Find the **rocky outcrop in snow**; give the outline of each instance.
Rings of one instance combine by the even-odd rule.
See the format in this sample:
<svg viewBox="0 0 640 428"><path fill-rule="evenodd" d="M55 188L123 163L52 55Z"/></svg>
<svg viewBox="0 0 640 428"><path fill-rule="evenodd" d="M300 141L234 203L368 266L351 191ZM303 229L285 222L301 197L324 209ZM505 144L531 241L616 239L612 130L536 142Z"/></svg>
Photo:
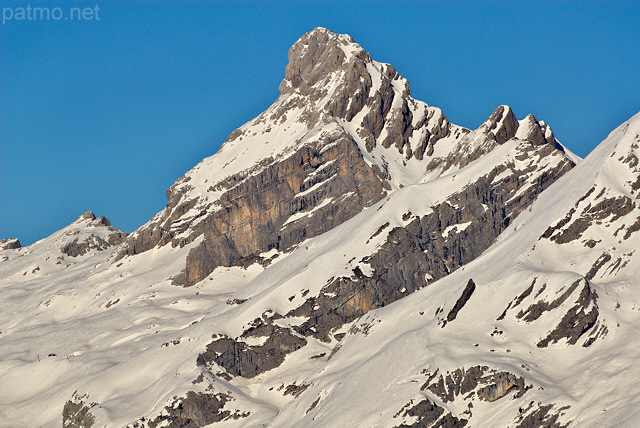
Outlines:
<svg viewBox="0 0 640 428"><path fill-rule="evenodd" d="M19 240L16 238L10 238L8 239L0 239L0 250L12 249L16 249L21 248L21 244Z"/></svg>

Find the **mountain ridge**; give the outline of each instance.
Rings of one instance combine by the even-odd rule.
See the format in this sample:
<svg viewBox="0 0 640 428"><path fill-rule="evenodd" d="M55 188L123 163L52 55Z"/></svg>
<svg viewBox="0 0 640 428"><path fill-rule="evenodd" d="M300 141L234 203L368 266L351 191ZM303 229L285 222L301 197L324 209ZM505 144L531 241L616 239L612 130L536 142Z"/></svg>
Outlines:
<svg viewBox="0 0 640 428"><path fill-rule="evenodd" d="M559 427L577 423L602 424L605 407L611 420L625 421L624 409L636 401L604 386L610 376L626 388L638 376L629 357L609 352L609 347L633 348L634 297L631 287L639 267L634 254L640 223L636 211L639 182L640 114L619 127L583 162L558 142L549 126L530 115L519 121L509 106L499 106L476 131L450 124L441 110L411 98L408 84L392 66L376 62L353 39L320 28L306 34L292 47L279 98L265 112L234 131L216 155L205 159L167 190L168 206L128 237L89 211L63 230L29 247L0 249L1 306L12 310L0 312L3 368L0 379L17 393L0 392L0 418L18 426L48 426L62 419L64 426L202 426L220 422L225 426L467 426ZM585 366L593 356L614 361L632 375L586 376ZM596 391L605 389L612 399L599 405Z"/></svg>

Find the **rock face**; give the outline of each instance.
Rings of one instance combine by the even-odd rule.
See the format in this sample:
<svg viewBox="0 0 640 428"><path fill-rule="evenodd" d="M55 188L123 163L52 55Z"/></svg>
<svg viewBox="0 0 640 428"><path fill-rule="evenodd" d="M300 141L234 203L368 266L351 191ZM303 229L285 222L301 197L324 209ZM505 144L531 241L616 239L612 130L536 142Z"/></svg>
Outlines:
<svg viewBox="0 0 640 428"><path fill-rule="evenodd" d="M184 272L174 281L178 285L194 285L219 266L242 266L256 261L261 253L271 250L287 251L300 242L329 230L381 199L395 186L412 183L398 167L404 167L410 158L417 177L427 169L421 160L432 153L436 142L449 136L454 140L468 131L451 125L441 111L411 98L408 83L389 65L376 62L348 36L335 34L325 29L317 29L305 35L291 48L280 97L271 108L243 127L233 132L218 154L207 161L207 168L233 170L227 175L192 171L179 180L167 192L169 202L166 209L130 237L120 253L120 257L137 254L162 245L184 246L203 235L204 242L190 254ZM254 145L273 145L272 136L281 140L269 154L243 166L238 158ZM207 186L191 181L198 174L203 176Z"/></svg>
<svg viewBox="0 0 640 428"><path fill-rule="evenodd" d="M70 400L65 403L62 414L62 424L63 428L89 428L93 426L95 422L95 416L90 410L98 404L96 403L86 403L85 400L89 397L86 395L80 395L75 392L71 400Z"/></svg>
<svg viewBox="0 0 640 428"><path fill-rule="evenodd" d="M492 136L498 144L502 144L515 136L519 126L517 119L511 108L503 105L498 107L486 121L479 127L490 136Z"/></svg>
<svg viewBox="0 0 640 428"><path fill-rule="evenodd" d="M218 339L207 346L206 352L199 355L197 361L199 365L205 366L209 363L214 362L227 371L230 375L252 378L259 374L279 366L283 363L286 355L299 349L308 343L305 339L292 333L287 329L274 327L272 323L269 327L270 332L265 343L259 346L251 346L226 337ZM243 337L250 337L257 334L252 330L248 330ZM267 333L262 330L262 334Z"/></svg>
<svg viewBox="0 0 640 428"><path fill-rule="evenodd" d="M524 379L507 372L498 372L486 366L474 366L467 369L458 369L449 373L438 375L438 373L431 374L427 371L429 378L426 383L422 385L421 390L428 390L437 396L445 403L451 402L459 398L468 398L476 393L480 400L491 402L499 400L511 392L517 391L514 398L521 398L527 390Z"/></svg>
<svg viewBox="0 0 640 428"><path fill-rule="evenodd" d="M410 407L402 413L396 415L408 418L416 419L415 423L409 424L403 423L395 427L404 428L410 427L413 428L427 427L454 428L460 428L466 426L469 420L464 419L459 419L451 415L451 413L445 413L444 409L427 399L425 399L414 405L411 401L406 407Z"/></svg>
<svg viewBox="0 0 640 428"><path fill-rule="evenodd" d="M11 238L9 239L0 239L0 250L12 249L16 249L21 248L21 244L19 240L16 238Z"/></svg>
<svg viewBox="0 0 640 428"><path fill-rule="evenodd" d="M149 428L155 428L161 426L175 428L196 428L201 427L225 420L237 420L248 416L250 412L235 412L225 409L225 405L229 402L235 400L232 396L223 393L197 392L189 391L185 397L178 398L176 397L170 405L165 407L165 413L150 421L148 421L146 425L144 420L135 423L130 427L134 428L148 425Z"/></svg>
<svg viewBox="0 0 640 428"><path fill-rule="evenodd" d="M346 133L326 134L317 145L306 145L290 157L270 166L221 195L220 202L224 208L208 216L204 228L204 243L190 252L184 273L175 280L177 284L192 285L202 280L218 266L248 265L259 259L259 254L272 250L287 251L303 240L316 236L340 224L383 197L389 187L383 180L380 171L369 167L365 162L356 144Z"/></svg>
<svg viewBox="0 0 640 428"><path fill-rule="evenodd" d="M430 370L426 370L422 373L430 378L422 385L421 390L430 392L445 404L455 402L459 409L460 402L469 401L477 397L480 401L493 402L498 401L511 394L510 400L520 402L519 415L513 422L513 426L522 427L542 427L557 428L565 426L557 422L563 409L554 409L554 405L538 403L537 408L532 401L525 405L527 391L531 389L533 385L526 385L524 378L505 371L498 371L485 366L475 366L465 369L459 369L439 375L437 371L432 374ZM473 422L473 404L462 414L467 418L456 417L428 399L424 399L416 404L412 401L406 404L393 418L401 417L410 420L415 419L413 423L402 423L397 427L462 427L467 425L470 418Z"/></svg>

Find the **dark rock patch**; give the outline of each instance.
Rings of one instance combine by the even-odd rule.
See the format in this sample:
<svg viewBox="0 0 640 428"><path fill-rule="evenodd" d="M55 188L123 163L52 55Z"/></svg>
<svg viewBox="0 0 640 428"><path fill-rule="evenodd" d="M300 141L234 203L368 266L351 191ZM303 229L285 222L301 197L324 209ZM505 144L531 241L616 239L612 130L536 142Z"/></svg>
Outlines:
<svg viewBox="0 0 640 428"><path fill-rule="evenodd" d="M298 385L294 382L293 384L287 386L284 391L283 395L291 395L297 398L297 397L305 391L310 386L312 385L308 384L302 384Z"/></svg>
<svg viewBox="0 0 640 428"><path fill-rule="evenodd" d="M553 226L548 228L542 236L542 238L549 238L553 241L559 244L568 243L581 238L583 233L594 223L607 219L612 222L630 213L636 206L635 202L626 196L621 196L613 198L605 198L593 206L590 204L585 207L579 217L574 220L568 227L562 230L570 221L575 211L573 207L566 217ZM581 198L581 201L594 191L593 187L589 192ZM600 195L595 198L595 200L600 199Z"/></svg>
<svg viewBox="0 0 640 428"><path fill-rule="evenodd" d="M522 310L515 316L519 319L523 319L528 322L532 322L536 320L544 313L552 310L558 307L567 300L572 293L576 290L582 279L578 279L573 283L563 293L563 294L550 303L545 301L541 300L531 305L525 310Z"/></svg>
<svg viewBox="0 0 640 428"><path fill-rule="evenodd" d="M546 347L551 343L557 343L561 338L566 338L569 345L576 344L579 338L595 325L599 314L597 303L597 293L589 286L588 282L586 282L574 307L568 310L556 328L544 339L537 343L537 347L542 348ZM590 312L585 312L591 307Z"/></svg>
<svg viewBox="0 0 640 428"><path fill-rule="evenodd" d="M164 427L177 428L199 428L210 424L228 419L239 419L249 416L251 412L232 412L224 409L226 404L234 399L229 395L221 393L216 394L199 392L188 391L186 397L180 398L175 397L172 403L164 408L166 414L162 414L147 423L150 428L154 428L160 425Z"/></svg>
<svg viewBox="0 0 640 428"><path fill-rule="evenodd" d="M560 412L550 414L554 406L550 404L548 405L543 405L538 408L534 412L530 413L524 417L520 417L518 424L515 428L567 428L570 424L563 425L558 422L558 419L561 414Z"/></svg>
<svg viewBox="0 0 640 428"><path fill-rule="evenodd" d="M60 248L61 252L70 257L77 257L82 256L94 250L101 251L112 247L118 245L126 240L127 234L111 226L106 226L111 232L106 239L96 235L91 235L81 241L77 238L72 241L67 243Z"/></svg>
<svg viewBox="0 0 640 428"><path fill-rule="evenodd" d="M20 242L18 239L14 238L9 238L11 239L0 239L0 250L14 249L18 249L22 247Z"/></svg>
<svg viewBox="0 0 640 428"><path fill-rule="evenodd" d="M62 424L63 428L89 428L93 426L95 422L95 416L90 410L98 404L96 403L86 403L85 401L88 397L88 395L79 395L77 391L73 394L72 399L66 402L63 408L62 417Z"/></svg>
<svg viewBox="0 0 640 428"><path fill-rule="evenodd" d="M306 345L306 339L293 334L287 329L276 327L262 346L250 346L243 342L227 337L220 338L208 344L205 352L199 355L197 359L197 365L206 366L213 362L224 368L230 375L250 378L279 366L283 362L286 355Z"/></svg>
<svg viewBox="0 0 640 428"><path fill-rule="evenodd" d="M638 231L639 229L640 231L640 217L638 217L635 221L634 223L633 223L628 227L624 237L625 240L629 238L633 233Z"/></svg>
<svg viewBox="0 0 640 428"><path fill-rule="evenodd" d="M520 305L524 299L528 297L532 292L534 288L535 284L537 280L536 276L530 286L512 301L509 303L503 312L496 320L499 321L504 319L509 309L514 308ZM543 287L544 290L544 284Z"/></svg>
<svg viewBox="0 0 640 428"><path fill-rule="evenodd" d="M421 390L427 389L431 392L439 397L445 403L453 401L459 396L465 396L470 393L475 391L479 399L491 402L495 401L503 397L512 391L518 391L516 395L517 398L521 397L530 387L526 386L524 378L516 376L508 372L497 372L486 366L474 366L467 369L457 369L454 371L438 377L430 376L428 380L422 385Z"/></svg>
<svg viewBox="0 0 640 428"><path fill-rule="evenodd" d="M611 260L611 255L608 253L603 253L596 261L593 265L589 271L585 276L586 279L590 281L594 278L597 273L605 264Z"/></svg>
<svg viewBox="0 0 640 428"><path fill-rule="evenodd" d="M454 306L448 314L446 318L446 322L450 322L456 319L458 313L464 306L468 301L475 290L476 286L472 279L469 279L467 284L461 295L456 302Z"/></svg>
<svg viewBox="0 0 640 428"><path fill-rule="evenodd" d="M444 411L443 407L438 406L429 400L426 399L419 402L404 412L403 417L414 417L418 418L417 421L410 425L404 424L399 425L396 427L427 427L431 425L443 415Z"/></svg>

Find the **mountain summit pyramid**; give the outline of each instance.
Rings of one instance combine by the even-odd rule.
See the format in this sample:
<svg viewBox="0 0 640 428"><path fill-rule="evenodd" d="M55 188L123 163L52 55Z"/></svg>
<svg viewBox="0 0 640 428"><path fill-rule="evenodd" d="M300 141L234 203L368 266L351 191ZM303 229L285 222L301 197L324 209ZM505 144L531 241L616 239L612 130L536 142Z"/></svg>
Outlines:
<svg viewBox="0 0 640 428"><path fill-rule="evenodd" d="M634 359L640 303L638 290L640 218L637 208L640 185L640 115L620 126L583 162L561 144L547 124L530 114L520 121L509 106L499 106L476 131L451 124L441 110L412 98L408 84L391 65L376 61L350 37L317 27L293 44L278 98L266 111L234 131L216 154L201 161L167 190L168 206L128 236L89 211L57 233L23 249L13 239L0 246L0 358L0 425L87 427L321 426L504 427L626 426L637 420L640 374Z"/></svg>
<svg viewBox="0 0 640 428"><path fill-rule="evenodd" d="M272 250L287 251L304 240L328 231L399 188L417 183L427 176L431 179L460 168L513 137L532 142L524 149L555 156L562 165L553 165L563 172L572 165L555 147L560 147L548 126L529 116L520 124L509 107L500 106L478 131L473 132L449 123L442 111L411 98L408 84L391 65L377 62L349 37L318 28L304 35L289 51L290 62L280 87L281 95L267 111L232 133L217 154L203 161L168 190L169 203L166 209L131 236L121 255L132 255L166 244L183 246L202 236L204 241L190 253L184 271L173 279L176 284L192 285L203 279L219 266L245 266L259 260L261 254Z"/></svg>

